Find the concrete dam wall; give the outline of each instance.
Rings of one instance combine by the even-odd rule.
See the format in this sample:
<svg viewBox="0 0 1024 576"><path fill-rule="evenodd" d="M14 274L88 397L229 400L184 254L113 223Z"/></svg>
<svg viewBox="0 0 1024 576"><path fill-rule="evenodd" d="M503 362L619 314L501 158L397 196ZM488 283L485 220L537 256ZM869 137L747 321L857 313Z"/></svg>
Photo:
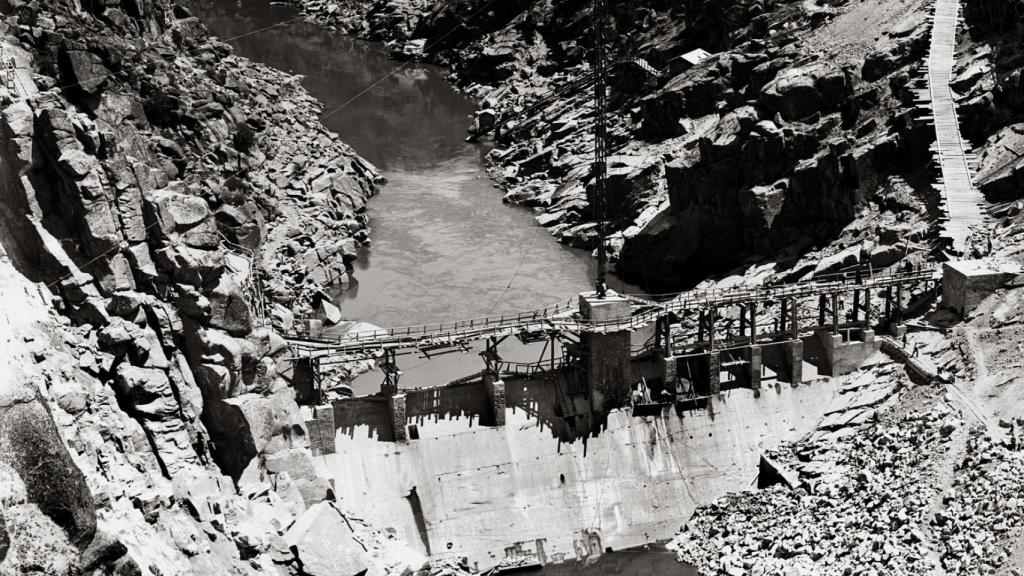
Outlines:
<svg viewBox="0 0 1024 576"><path fill-rule="evenodd" d="M668 408L658 417L633 417L628 408L610 412L599 434L574 434L566 420L555 414L556 387L542 381L508 381L505 426L493 427L485 392L480 384L407 391L407 420L417 428L408 442L392 442L387 401L373 397L335 403L336 453L316 459L334 479L337 495L374 525L390 529L431 555L465 556L482 568L492 566L518 547L551 562L597 555L609 547L616 550L672 537L696 507L728 492L748 488L755 480L760 451L809 433L835 396L840 378L798 385L769 385L758 395L750 389L734 389L711 401L707 409L679 413Z"/></svg>

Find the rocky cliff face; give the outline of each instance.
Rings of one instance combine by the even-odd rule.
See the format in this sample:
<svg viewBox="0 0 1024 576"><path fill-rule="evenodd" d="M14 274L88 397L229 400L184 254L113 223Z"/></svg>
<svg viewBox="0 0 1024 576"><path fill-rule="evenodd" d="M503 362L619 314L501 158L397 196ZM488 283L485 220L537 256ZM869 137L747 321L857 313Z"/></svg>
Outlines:
<svg viewBox="0 0 1024 576"><path fill-rule="evenodd" d="M932 132L913 110L915 83L928 46L927 6L914 0L895 2L693 2L611 3L611 116L612 240L620 274L653 289L673 289L758 258L786 259L832 240L864 212L907 212L906 202L893 202L893 181L915 205L907 217L928 216L937 201L925 171ZM528 105L586 76L592 39L589 2L523 2L492 10L481 2L426 3L409 1L335 3L328 0L300 1L315 18L343 29L391 41L396 55L428 58L452 65L452 80L482 100L478 128L496 119L515 117L490 158L495 178L508 189L507 199L536 208L539 222L562 242L591 247L597 235L588 197L592 115L589 90L584 82L526 117L515 116ZM969 120L981 140L1005 124L1013 104L1013 73L1001 76L995 91L978 84L987 69L963 64L956 89L976 91L964 103L990 122ZM979 2L973 3L988 14L1014 2ZM686 55L697 48L711 54L695 65ZM1008 45L1002 60L1012 61Z"/></svg>
<svg viewBox="0 0 1024 576"><path fill-rule="evenodd" d="M288 349L274 328L288 329L294 314L307 315L311 296L346 269L367 237L365 205L379 179L376 170L317 122L319 106L293 77L233 56L229 46L212 38L186 10L161 0L87 3L46 0L7 6L1 28L4 54L13 60L12 89L1 89L0 288L10 309L0 331L5 343L0 404L0 574L305 574L408 573L425 567L425 559L347 515L334 499L331 481L318 473L292 385Z"/></svg>

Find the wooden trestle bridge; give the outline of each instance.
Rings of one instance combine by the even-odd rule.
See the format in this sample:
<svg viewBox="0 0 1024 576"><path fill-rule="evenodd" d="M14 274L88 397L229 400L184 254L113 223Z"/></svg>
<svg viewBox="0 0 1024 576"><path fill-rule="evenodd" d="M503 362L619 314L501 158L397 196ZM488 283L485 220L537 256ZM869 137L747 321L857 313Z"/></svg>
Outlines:
<svg viewBox="0 0 1024 576"><path fill-rule="evenodd" d="M942 279L937 268L877 275L856 271L789 284L688 291L660 300L609 293L608 300L620 303L620 314L602 318L590 317L573 301L527 312L431 324L349 332L337 335L296 329L283 335L299 355L316 359L393 358L395 354L418 352L428 356L446 351L467 351L472 342L487 341L488 367L511 375L531 373L529 366L501 362L495 348L501 339L513 336L525 342L560 338L575 345L586 335L629 333L654 325L656 334L643 346L630 348L632 356L654 353L668 357L684 350L724 350L739 346L764 345L794 340L813 331L827 330L834 334L855 328L870 329L873 325L902 322L902 313L921 294L929 293ZM556 365L553 358L536 363L537 370Z"/></svg>

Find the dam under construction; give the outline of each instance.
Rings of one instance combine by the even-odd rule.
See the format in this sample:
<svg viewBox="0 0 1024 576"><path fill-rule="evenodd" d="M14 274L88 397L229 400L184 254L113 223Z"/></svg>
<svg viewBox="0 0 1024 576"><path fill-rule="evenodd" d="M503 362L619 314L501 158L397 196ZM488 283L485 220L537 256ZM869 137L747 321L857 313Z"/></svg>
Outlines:
<svg viewBox="0 0 1024 576"><path fill-rule="evenodd" d="M387 400L378 397L335 401L335 452L315 459L337 486L338 495L379 526L389 527L426 554L461 556L483 569L500 564L505 558L535 557L541 564L596 558L608 550L619 550L666 540L676 533L696 506L707 503L727 492L749 488L757 477L759 455L765 448L795 440L809 432L829 407L839 386L835 380L823 379L797 386L779 385L757 396L749 389L732 390L698 408L643 417L634 416L628 407L605 413L599 432L578 437L564 416L556 414L556 388L541 380L507 380L505 426L494 426L486 392L477 382L406 392L406 425L416 429L416 439L393 443Z"/></svg>
<svg viewBox="0 0 1024 576"><path fill-rule="evenodd" d="M375 0L50 0L0 4L0 366L0 576L763 576L1018 575L1024 572L1024 145L1024 0L617 1Z"/></svg>
<svg viewBox="0 0 1024 576"><path fill-rule="evenodd" d="M507 312L511 298L527 307L581 289L582 267L564 264L566 254L531 255L532 239L515 238L515 226L495 226L492 212L472 218L457 211L480 201L475 189L449 179L462 170L441 170L425 179L424 166L387 167L391 222L432 217L414 233L383 229L408 243L388 246L388 233L372 249L374 265L357 262L334 296L358 319L388 327L341 321L341 311L328 302L316 314L279 327L293 364L281 368L298 394L318 477L329 479L332 493L350 512L426 556L481 571L594 565L622 550L653 549L683 532L694 512L726 495L777 482L795 484L766 455L809 438L840 438L875 418L906 379L892 359L903 362L916 381L937 382L940 373L907 349L905 319L930 311L943 287L943 305L962 312L967 293L983 289L988 273L908 262L875 268L871 252L846 251L831 264L780 275L768 282L745 282L657 297L607 290L606 218L605 71L600 64L564 87L567 91L594 88L593 183L585 190L597 246L596 288L568 302L524 312ZM477 110L473 141L493 132L497 149L545 120L544 110L565 96L557 91L505 117ZM477 283L455 284L466 272L438 257L439 237L458 247L481 243ZM324 376L334 367L361 362L377 368L351 382ZM643 59L629 58L614 64L656 79L664 75ZM423 208L422 185L447 208L439 221ZM423 82L403 64L401 87ZM558 259L557 276L531 268ZM366 131L341 123L336 128L357 138ZM531 285L513 287L524 267ZM430 143L417 141L416 154L429 155ZM505 269L509 259L518 263L505 285ZM496 237L507 234L508 247L497 246ZM466 222L480 222L483 228L465 231ZM689 565L677 564L682 574L693 573ZM657 210L662 217L677 197ZM324 80L310 70L313 86ZM509 258L512 244L523 253ZM343 94L338 109L351 103Z"/></svg>
<svg viewBox="0 0 1024 576"><path fill-rule="evenodd" d="M894 371L890 356L905 361L918 380L937 379L935 369L920 366L900 345L904 315L936 299L939 285L950 288L942 297L950 307L984 288L987 276L964 276L959 267L947 266L944 271L920 270L879 277L857 272L790 285L682 294L656 304L637 298L582 293L575 313L554 306L543 311L436 326L381 329L332 336L319 334L314 326L289 334L305 387L307 424L319 474L331 479L337 495L375 525L391 529L426 555L464 559L477 568L594 560L607 552L662 542L680 531L693 510L726 494L767 482L762 455L792 441L866 420L892 391L892 384L875 384L876 376ZM405 379L395 363L396 351L444 362L448 353L465 353L473 339L484 339L483 370L443 386L423 388ZM318 388L318 365L339 354L349 359L361 355L376 356L383 379L379 394L342 398ZM499 346L508 339L546 342L536 363L503 362ZM888 333L876 338L875 327Z"/></svg>

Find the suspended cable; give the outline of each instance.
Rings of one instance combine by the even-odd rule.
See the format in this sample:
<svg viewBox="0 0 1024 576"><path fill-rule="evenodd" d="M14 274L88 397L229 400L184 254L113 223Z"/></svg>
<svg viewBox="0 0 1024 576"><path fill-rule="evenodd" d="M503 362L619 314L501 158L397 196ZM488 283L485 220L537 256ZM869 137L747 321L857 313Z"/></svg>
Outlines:
<svg viewBox="0 0 1024 576"><path fill-rule="evenodd" d="M606 7L605 0L593 0L593 12L595 43L595 69L594 90L595 112L594 133L595 145L593 169L594 182L593 187L594 214L597 219L598 242L597 253L598 264L595 290L598 298L605 298L607 291L606 278L607 272L606 230L606 181L607 165L606 161L607 151L605 147L607 134L606 115L606 73L604 57L605 43L604 30L606 15Z"/></svg>

